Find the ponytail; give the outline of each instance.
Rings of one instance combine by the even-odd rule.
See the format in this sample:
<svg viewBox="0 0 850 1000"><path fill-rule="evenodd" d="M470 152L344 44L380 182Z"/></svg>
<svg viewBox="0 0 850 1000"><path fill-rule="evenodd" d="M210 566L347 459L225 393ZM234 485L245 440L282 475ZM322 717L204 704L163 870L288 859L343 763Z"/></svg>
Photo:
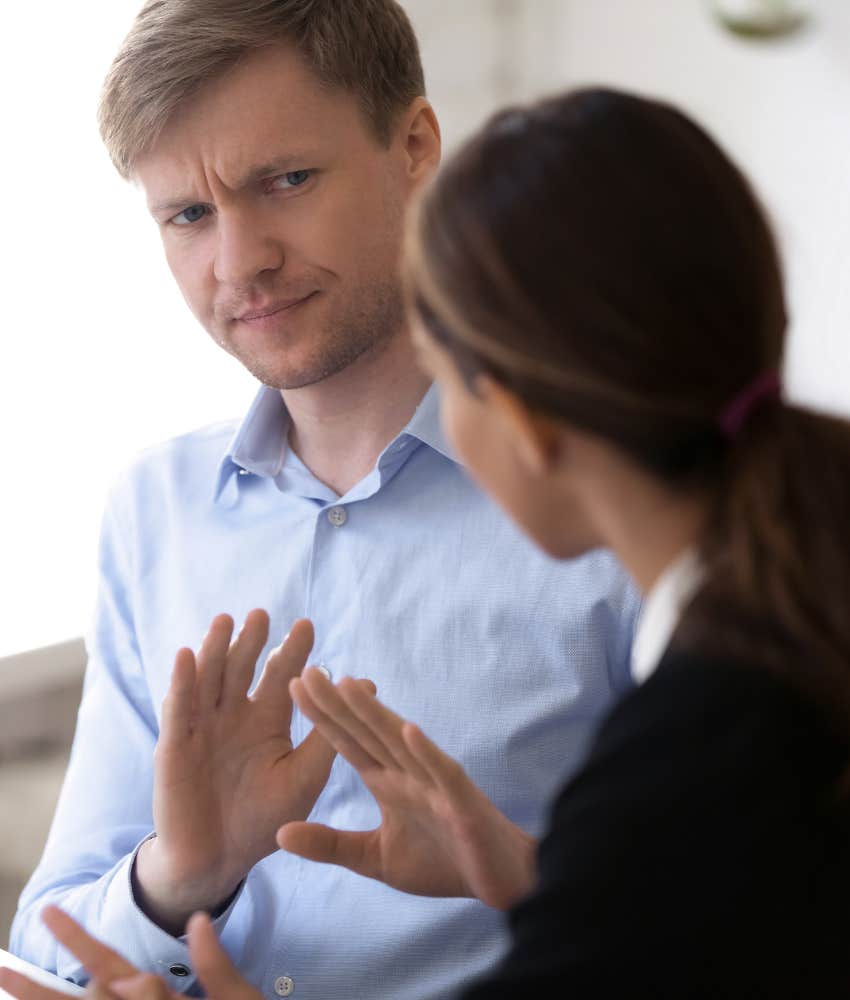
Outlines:
<svg viewBox="0 0 850 1000"><path fill-rule="evenodd" d="M807 695L817 701L844 742L850 733L850 422L777 402L758 408L731 443L715 491L701 551L709 581L684 618L677 639L777 670Z"/></svg>

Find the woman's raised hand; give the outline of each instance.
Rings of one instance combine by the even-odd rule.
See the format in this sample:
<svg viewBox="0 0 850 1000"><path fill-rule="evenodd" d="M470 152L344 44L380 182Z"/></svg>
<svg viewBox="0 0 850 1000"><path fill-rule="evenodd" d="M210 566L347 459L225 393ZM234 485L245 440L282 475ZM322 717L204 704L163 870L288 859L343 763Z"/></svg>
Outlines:
<svg viewBox="0 0 850 1000"><path fill-rule="evenodd" d="M345 679L336 687L317 669L311 668L289 683L293 700L330 744L355 767L381 807L382 823L376 830L360 832L340 831L314 823L290 822L280 829L276 840L283 849L312 860L336 864L405 892L433 896L473 896L498 909L505 909L532 888L536 841L508 820L473 782L457 762L444 753L417 728L382 705L360 680Z"/></svg>

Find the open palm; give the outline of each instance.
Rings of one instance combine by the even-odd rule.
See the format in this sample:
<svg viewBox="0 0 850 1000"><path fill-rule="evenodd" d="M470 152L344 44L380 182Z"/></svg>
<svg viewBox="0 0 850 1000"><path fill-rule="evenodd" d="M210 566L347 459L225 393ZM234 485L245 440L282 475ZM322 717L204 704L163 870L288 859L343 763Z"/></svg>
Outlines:
<svg viewBox="0 0 850 1000"><path fill-rule="evenodd" d="M289 685L294 701L332 745L355 767L380 806L382 822L376 830L359 832L339 831L317 824L293 822L280 829L277 842L286 850L314 860L337 864L409 893L437 896L474 896L495 907L504 909L532 887L535 840L508 820L470 779L460 765L444 753L417 728L382 705L362 684L346 679L335 687L318 670L310 669Z"/></svg>
<svg viewBox="0 0 850 1000"><path fill-rule="evenodd" d="M167 916L166 923L179 923L195 908L214 906L227 897L258 861L276 850L275 833L281 823L306 818L326 782L336 752L315 730L294 750L290 737L292 703L287 684L302 670L314 641L310 622L298 621L283 644L270 654L255 692L249 696L257 659L267 640L269 624L266 612L251 611L239 635L232 642L233 622L226 614L215 619L196 657L189 648L178 652L170 689L164 704L161 736L154 755L154 820L157 837L138 859L138 880L153 917Z"/></svg>

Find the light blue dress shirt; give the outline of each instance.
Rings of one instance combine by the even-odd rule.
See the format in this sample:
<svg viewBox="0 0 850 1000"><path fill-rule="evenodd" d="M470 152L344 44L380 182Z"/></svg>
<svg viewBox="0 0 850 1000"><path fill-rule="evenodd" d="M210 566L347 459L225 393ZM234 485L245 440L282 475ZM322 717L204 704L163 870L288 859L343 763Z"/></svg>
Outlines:
<svg viewBox="0 0 850 1000"><path fill-rule="evenodd" d="M430 389L406 429L382 453L375 468L343 498L318 481L287 446L288 416L279 393L262 388L241 427L220 424L147 451L113 491L105 512L100 553L100 593L88 645L89 662L70 765L43 858L22 896L10 943L15 954L80 983L86 973L40 924L39 911L48 902L58 903L139 967L161 973L175 990L199 993L185 941L171 937L146 918L133 901L130 874L134 853L152 831L152 755L175 652L181 645L198 645L215 614L227 610L239 623L252 607L266 607L272 619L269 649L304 615L315 622L316 643L310 662L323 663L335 681L347 675L373 678L385 703L417 723L466 770L508 817L536 835L546 826L547 804L580 762L595 724L611 700L630 685L629 652L637 601L634 589L611 555L601 551L561 563L542 555L467 478L440 433L436 389ZM255 867L218 925L223 945L245 975L271 999L291 994L297 1000L427 1000L454 997L465 982L495 964L506 948L504 917L473 900L410 897L348 872L278 852ZM346 760L338 759L311 818L342 829L372 829L380 820L376 804ZM292 731L296 745L310 728L296 711Z"/></svg>

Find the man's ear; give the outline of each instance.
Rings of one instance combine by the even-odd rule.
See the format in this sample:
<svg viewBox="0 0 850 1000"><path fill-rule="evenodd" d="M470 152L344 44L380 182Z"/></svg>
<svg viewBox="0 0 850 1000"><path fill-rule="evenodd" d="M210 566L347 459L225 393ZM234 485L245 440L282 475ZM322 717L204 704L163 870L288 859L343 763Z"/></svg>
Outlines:
<svg viewBox="0 0 850 1000"><path fill-rule="evenodd" d="M514 393L488 375L480 374L475 377L475 391L493 418L499 421L521 461L532 475L541 476L550 471L563 453L563 433L557 422L534 411Z"/></svg>
<svg viewBox="0 0 850 1000"><path fill-rule="evenodd" d="M408 179L415 185L422 183L434 173L439 165L441 156L441 132L438 120L430 103L423 96L414 100L403 116L400 137L405 152Z"/></svg>

